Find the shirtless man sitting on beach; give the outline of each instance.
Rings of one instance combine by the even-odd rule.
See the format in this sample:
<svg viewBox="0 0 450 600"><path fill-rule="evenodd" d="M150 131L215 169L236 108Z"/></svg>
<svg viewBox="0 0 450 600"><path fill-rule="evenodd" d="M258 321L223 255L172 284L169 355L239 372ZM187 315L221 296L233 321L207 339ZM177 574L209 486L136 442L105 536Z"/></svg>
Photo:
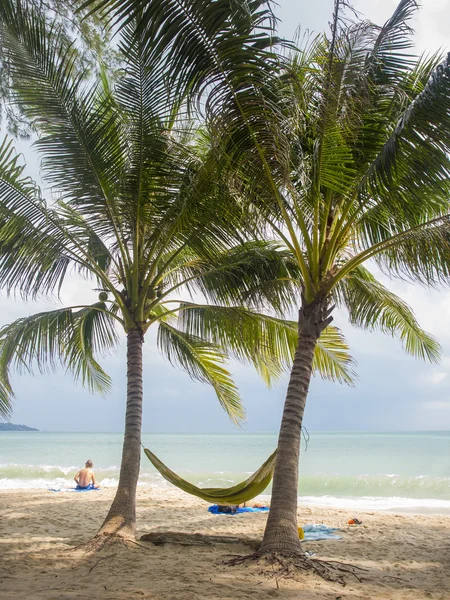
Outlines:
<svg viewBox="0 0 450 600"><path fill-rule="evenodd" d="M77 489L94 489L99 488L99 484L95 483L95 477L94 472L92 468L93 464L91 460L87 460L85 464L85 468L83 468L75 475L74 479L77 484Z"/></svg>

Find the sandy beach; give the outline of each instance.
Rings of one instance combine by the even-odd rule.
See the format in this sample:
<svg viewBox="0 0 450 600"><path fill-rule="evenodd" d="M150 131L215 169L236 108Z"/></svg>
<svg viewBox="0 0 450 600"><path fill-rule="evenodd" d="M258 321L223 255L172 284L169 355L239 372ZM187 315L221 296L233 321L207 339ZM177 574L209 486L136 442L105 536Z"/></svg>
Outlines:
<svg viewBox="0 0 450 600"><path fill-rule="evenodd" d="M305 547L320 558L351 563L368 570L361 573L362 583L348 576L346 587L325 581L310 573L301 573L294 579L274 580L256 564L229 567L221 563L232 554L248 554L249 547L241 543L206 546L156 545L149 543L129 548L117 545L92 554L70 549L94 536L114 495L114 489L104 489L99 492L83 493L53 493L43 490L10 490L0 492L0 599L27 598L39 600L71 600L89 598L112 600L137 598L163 600L221 599L227 600L283 598L307 600L396 599L450 599L450 516L358 512L357 516L364 522L361 526L348 526L346 521L355 515L348 511L303 506L299 512L299 523L321 523L341 529L342 540L306 542ZM215 516L208 513L206 504L173 489L144 487L138 491L138 537L152 531L171 531L220 535L261 537L267 516L263 513L232 516Z"/></svg>

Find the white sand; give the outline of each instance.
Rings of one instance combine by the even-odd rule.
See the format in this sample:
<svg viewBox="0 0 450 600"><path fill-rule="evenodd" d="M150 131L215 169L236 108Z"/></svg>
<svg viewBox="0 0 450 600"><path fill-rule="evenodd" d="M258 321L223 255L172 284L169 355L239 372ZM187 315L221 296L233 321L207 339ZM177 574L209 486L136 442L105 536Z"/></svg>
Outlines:
<svg viewBox="0 0 450 600"><path fill-rule="evenodd" d="M4 491L0 493L0 599L73 600L77 599L126 600L132 599L171 600L221 599L226 600L283 598L299 600L373 600L420 599L450 600L450 517L435 515L400 515L370 512L357 512L364 525L351 527L345 524L354 514L348 511L307 507L299 510L299 523L322 523L341 528L343 539L306 543L304 547L317 553L317 557L351 563L368 569L361 583L349 578L346 587L324 581L311 573L300 573L296 579L275 581L257 565L229 567L220 563L230 554L248 554L249 548L240 543L207 547L145 544L146 548L114 546L92 555L69 549L93 536L103 520L114 494L113 489L104 489L99 492L81 493L53 493L41 490ZM138 499L138 536L151 531L201 532L205 534L261 537L267 516L263 513L232 516L215 516L208 513L206 504L173 489L140 488Z"/></svg>

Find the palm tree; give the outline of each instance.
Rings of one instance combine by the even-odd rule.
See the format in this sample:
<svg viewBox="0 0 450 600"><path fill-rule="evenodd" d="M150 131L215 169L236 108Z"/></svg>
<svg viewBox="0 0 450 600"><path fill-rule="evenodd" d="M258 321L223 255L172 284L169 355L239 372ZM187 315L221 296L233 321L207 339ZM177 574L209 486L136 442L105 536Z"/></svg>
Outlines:
<svg viewBox="0 0 450 600"><path fill-rule="evenodd" d="M401 0L394 14L381 28L366 21L353 24L341 16L342 0L336 0L330 39L320 37L292 57L288 66L282 57L267 54L268 44L264 34L273 35L267 1L261 0L245 3L176 0L105 0L101 5L119 27L136 16L148 51L157 65L161 55L172 83L195 97L204 96L211 81L219 89L205 100L206 114L213 119L233 170L240 168L242 197L261 222L260 235L266 237L268 228L292 255L298 270L298 342L282 419L270 514L261 551L301 554L296 522L300 433L316 343L329 324L336 304L348 310L350 323L371 330L377 329L400 338L409 354L433 361L439 358L439 345L419 327L410 307L377 280L367 267L376 264L383 272L427 285L447 284L449 275L448 153L449 149L449 61L437 55L416 59L407 52L411 49L409 18L418 5L414 0ZM241 69L227 59L242 39L253 51L253 61L241 61ZM237 19L246 11L248 27L234 45L229 36ZM260 48L249 33L264 26ZM285 70L274 85L272 75ZM94 0L85 0L83 8L94 5Z"/></svg>
<svg viewBox="0 0 450 600"><path fill-rule="evenodd" d="M0 145L0 286L8 292L19 291L25 298L58 295L70 272L90 280L99 293L97 303L60 308L20 319L0 329L0 409L5 415L11 406L12 391L8 376L12 368L31 370L34 364L40 371L61 364L93 391L107 391L111 381L95 358L118 344L117 328L124 330L127 340L127 398L125 431L119 483L115 498L99 534L134 537L136 488L139 472L143 394L142 345L149 327L158 325L158 345L172 363L178 363L191 377L212 385L219 401L235 422L244 418L239 394L224 364L228 353L254 365L268 383L291 361L297 333L291 322L258 313L257 308L266 305L281 314L291 302L291 257L274 243L251 241L244 224L246 217L208 144L204 132L193 131L181 110L183 100L167 91L165 73L148 69L147 56L132 23L123 29L120 48L123 58L123 72L113 89L105 73L97 83L88 86L75 65L76 49L68 48L58 27L48 22L47 17L13 0L0 5L0 39L17 101L39 136L35 145L42 158L42 175L56 201L45 203L37 185L27 176L8 138ZM320 340L315 365L327 376L348 381L351 361L339 332L331 327ZM204 303L186 302L179 294L183 291L203 297Z"/></svg>
<svg viewBox="0 0 450 600"><path fill-rule="evenodd" d="M432 56L415 58L407 53L411 46L408 21L416 7L414 0L402 0L390 19L381 28L367 21L355 23L340 19L341 1L336 0L331 39L321 36L308 43L304 49L293 53L278 80L273 96L279 97L279 112L267 123L272 135L272 152L268 152L266 136L264 162L256 136L249 137L246 122L222 142L233 151L246 137L250 142L239 163L247 208L260 212L263 227L289 251L298 268L298 339L280 429L270 512L260 554L277 552L302 556L297 530L298 473L301 429L312 369L315 348L322 331L331 323L335 305L347 310L350 323L370 331L377 330L399 337L408 354L435 362L439 357L439 344L420 328L410 307L375 278L373 266L392 277L400 277L431 286L450 282L450 214L449 197L450 107L450 57Z"/></svg>

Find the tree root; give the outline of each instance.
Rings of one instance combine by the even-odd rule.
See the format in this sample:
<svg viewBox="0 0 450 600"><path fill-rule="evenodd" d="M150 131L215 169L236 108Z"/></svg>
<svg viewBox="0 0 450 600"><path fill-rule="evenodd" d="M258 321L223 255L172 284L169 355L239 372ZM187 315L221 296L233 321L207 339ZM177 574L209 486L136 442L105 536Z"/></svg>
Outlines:
<svg viewBox="0 0 450 600"><path fill-rule="evenodd" d="M64 551L71 551L82 550L87 554L94 553L118 544L128 547L132 543L135 541L118 535L104 534L102 535L97 535L92 539L67 549Z"/></svg>
<svg viewBox="0 0 450 600"><path fill-rule="evenodd" d="M100 558L91 566L89 570L89 574L94 570L101 561L102 561L113 557L117 555L114 553Z"/></svg>
<svg viewBox="0 0 450 600"><path fill-rule="evenodd" d="M236 566L251 561L255 561L259 563L264 560L265 565L271 565L272 567L270 574L274 576L278 588L278 581L283 578L294 577L297 570L307 571L311 570L325 580L339 583L343 586L346 586L345 576L351 575L361 582L363 581L357 573L367 571L367 569L338 561L327 561L309 557L305 554L301 553L295 554L271 553L263 553L258 552L244 556L235 556L229 560L222 562L229 566ZM273 569L274 565L279 565L278 571Z"/></svg>

